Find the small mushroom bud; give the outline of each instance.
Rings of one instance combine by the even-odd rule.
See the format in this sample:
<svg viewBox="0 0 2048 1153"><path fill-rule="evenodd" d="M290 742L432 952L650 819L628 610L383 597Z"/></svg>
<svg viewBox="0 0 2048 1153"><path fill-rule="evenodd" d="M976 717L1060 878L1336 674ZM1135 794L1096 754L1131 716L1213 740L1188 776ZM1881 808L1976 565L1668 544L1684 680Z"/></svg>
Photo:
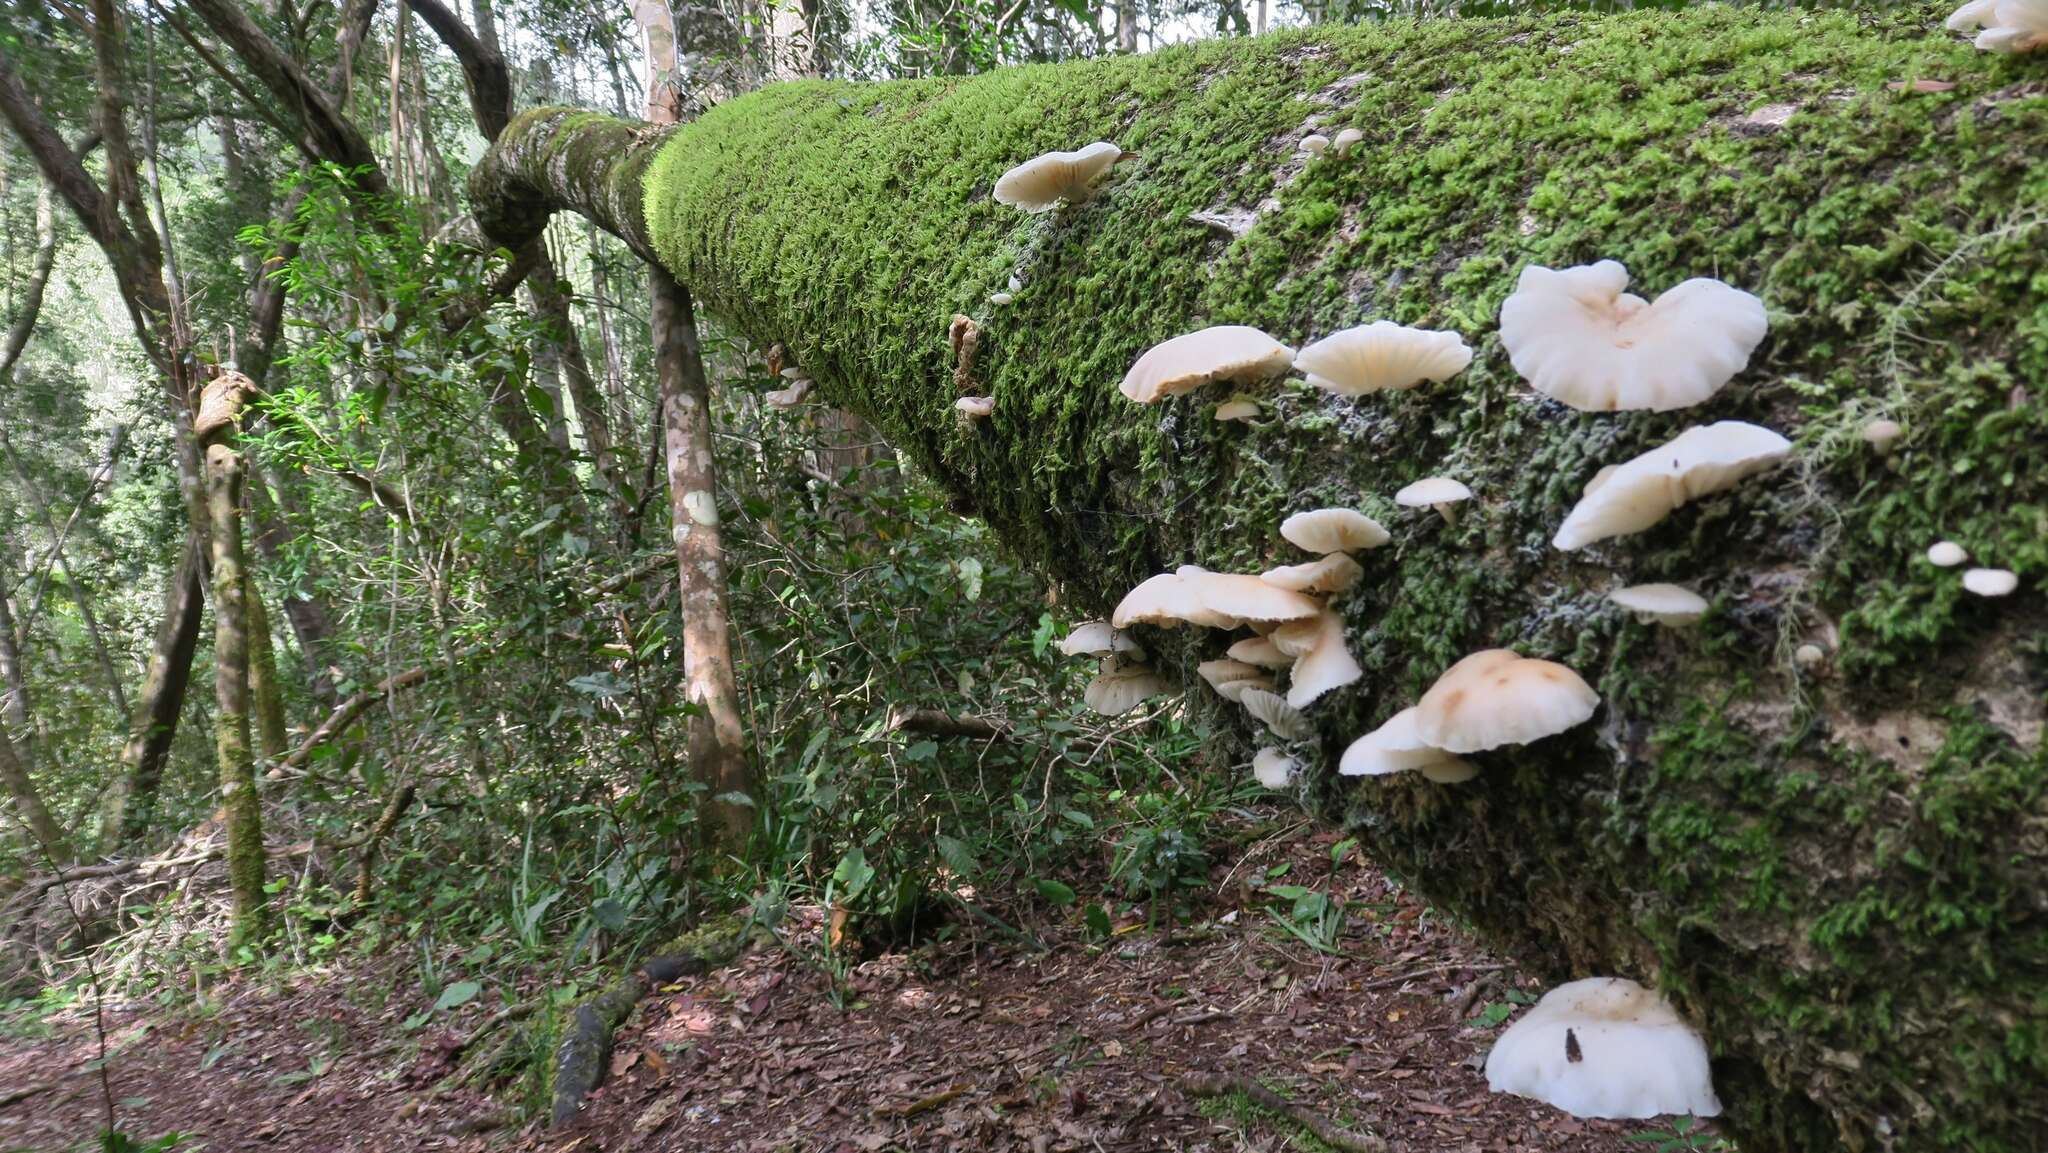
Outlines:
<svg viewBox="0 0 2048 1153"><path fill-rule="evenodd" d="M1455 504L1470 499L1471 491L1466 485L1449 477L1430 477L1413 483L1398 491L1394 499L1398 505L1411 508L1429 507L1435 510L1447 524L1455 524Z"/></svg>
<svg viewBox="0 0 2048 1153"><path fill-rule="evenodd" d="M1887 419L1873 419L1864 426L1861 432L1862 439L1880 456L1888 455L1894 442L1903 434L1903 427L1895 421Z"/></svg>
<svg viewBox="0 0 2048 1153"><path fill-rule="evenodd" d="M989 295L988 299L991 304L998 306L1002 306L1010 304L1014 298L1013 294L1009 292L997 292Z"/></svg>
<svg viewBox="0 0 2048 1153"><path fill-rule="evenodd" d="M1801 668L1812 669L1823 663L1826 658L1826 652L1820 645L1810 642L1799 645L1794 652L1794 660Z"/></svg>
<svg viewBox="0 0 2048 1153"><path fill-rule="evenodd" d="M1364 134L1356 128L1347 128L1337 134L1332 143L1332 150L1339 155L1346 154L1350 149L1363 140Z"/></svg>
<svg viewBox="0 0 2048 1153"><path fill-rule="evenodd" d="M1939 567L1948 568L1963 564L1968 560L1968 553L1963 547L1953 541L1943 540L1930 547L1926 552L1927 561Z"/></svg>
<svg viewBox="0 0 2048 1153"><path fill-rule="evenodd" d="M1328 137L1318 134L1311 134L1302 138L1299 144L1300 150L1313 156L1321 156L1329 147L1331 142Z"/></svg>

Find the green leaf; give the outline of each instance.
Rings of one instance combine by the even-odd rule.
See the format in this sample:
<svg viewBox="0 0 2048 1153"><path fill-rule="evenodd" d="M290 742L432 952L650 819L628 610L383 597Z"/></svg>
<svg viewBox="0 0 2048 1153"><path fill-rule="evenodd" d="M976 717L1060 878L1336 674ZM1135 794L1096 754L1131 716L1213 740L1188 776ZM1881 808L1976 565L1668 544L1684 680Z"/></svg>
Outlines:
<svg viewBox="0 0 2048 1153"><path fill-rule="evenodd" d="M865 859L864 851L859 846L848 850L835 867L832 880L841 897L850 899L858 896L874 878L875 872Z"/></svg>
<svg viewBox="0 0 2048 1153"><path fill-rule="evenodd" d="M1112 931L1111 919L1105 907L1095 904L1089 904L1084 911L1084 919L1091 934L1097 937L1108 937Z"/></svg>
<svg viewBox="0 0 2048 1153"><path fill-rule="evenodd" d="M1072 888L1056 880L1039 878L1032 881L1040 896L1062 908L1072 905L1078 897Z"/></svg>
<svg viewBox="0 0 2048 1153"><path fill-rule="evenodd" d="M1053 639L1056 628L1055 622L1049 613L1042 613L1032 637L1033 656L1043 657Z"/></svg>
<svg viewBox="0 0 2048 1153"><path fill-rule="evenodd" d="M1481 1028L1496 1028L1513 1015L1515 1008L1513 1004L1505 1002L1489 1002L1475 1020Z"/></svg>
<svg viewBox="0 0 2048 1153"><path fill-rule="evenodd" d="M935 839L940 857L951 870L962 877L973 877L979 873L979 864L968 843L940 833Z"/></svg>
<svg viewBox="0 0 2048 1153"><path fill-rule="evenodd" d="M450 985L444 989L434 1006L436 1011L446 1011L462 1006L475 998L481 990L481 983L474 981L461 981Z"/></svg>

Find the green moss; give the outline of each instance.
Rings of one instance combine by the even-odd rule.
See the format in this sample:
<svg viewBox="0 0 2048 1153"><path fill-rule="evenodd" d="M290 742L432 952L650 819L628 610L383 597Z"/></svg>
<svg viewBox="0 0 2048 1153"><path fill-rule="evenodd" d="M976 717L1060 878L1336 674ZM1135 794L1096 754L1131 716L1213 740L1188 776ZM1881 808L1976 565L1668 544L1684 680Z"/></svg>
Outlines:
<svg viewBox="0 0 2048 1153"><path fill-rule="evenodd" d="M1316 776L1310 799L1367 835L1379 857L1494 938L1562 976L1611 971L1656 978L1705 1023L1736 1125L1757 1149L1871 1144L1885 1131L1914 1147L2020 1149L2048 1124L2048 1106L2017 1089L2047 1076L2041 1035L2044 947L2044 754L1984 720L1974 699L1983 652L2016 651L2039 697L2048 669L2015 638L2048 631L2039 593L2048 571L2048 262L2048 166L2038 161L2048 122L2038 63L1982 55L1938 28L1944 8L1772 12L1703 5L1689 10L1325 29L1173 48L1149 56L912 83L782 85L714 109L666 144L646 175L646 229L665 264L751 339L783 342L832 398L855 409L1085 602L1104 609L1145 574L1190 561L1241 572L1298 559L1276 536L1285 514L1321 502L1362 506L1396 531L1340 608L1367 678L1313 710L1324 765L1471 648L1501 643L1565 660L1597 683L1608 706L1596 725L1530 748L1482 756L1484 776L1465 787ZM1646 295L1711 274L1762 294L1773 334L1736 385L1693 413L1593 415L1532 401L1501 350L1493 321L1522 266L1621 259ZM1276 385L1258 423L1213 423L1214 389L1145 409L1113 387L1146 346L1206 323L1252 323L1295 343L1377 317L1464 332L1478 355L1450 384L1354 401ZM1547 541L1592 474L1705 418L1765 422L1796 439L1795 462L1629 539L1564 556ZM1108 138L1137 153L1088 204L1032 217L991 202L995 176L1024 157ZM1717 604L1701 628L1677 634L1622 619L1603 596L1617 583L1693 583ZM994 419L971 431L955 423L946 324L956 311L976 318ZM1845 716L1883 712L1947 718L1943 747L1893 759L1831 731ZM1919 554L1944 536L2021 575L2029 593L1999 603L1970 598ZM1479 494L1454 526L1390 505L1401 484L1445 471ZM1314 128L1365 133L1352 153L1303 165L1294 146ZM1856 434L1878 414L1904 422L1907 438L1881 459ZM1216 655L1220 637L1154 637L1170 662ZM1239 236L1191 217L1270 204L1256 226ZM1814 638L1832 649L1819 681L1792 669L1792 646ZM985 302L1014 272L1025 287L1001 309ZM1953 80L1946 93L1893 90L1892 81ZM1778 126L1748 119L1766 104L1797 108Z"/></svg>

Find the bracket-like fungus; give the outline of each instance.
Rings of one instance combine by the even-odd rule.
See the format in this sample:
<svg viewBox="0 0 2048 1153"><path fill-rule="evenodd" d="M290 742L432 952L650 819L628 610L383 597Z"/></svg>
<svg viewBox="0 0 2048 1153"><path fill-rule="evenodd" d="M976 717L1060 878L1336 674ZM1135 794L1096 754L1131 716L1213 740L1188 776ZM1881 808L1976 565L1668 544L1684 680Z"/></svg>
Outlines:
<svg viewBox="0 0 2048 1153"><path fill-rule="evenodd" d="M1356 682L1364 672L1347 648L1342 620L1333 612L1324 610L1314 621L1293 623L1276 630L1276 637L1283 630L1299 629L1304 623L1314 627L1314 640L1300 655L1293 667L1286 699L1288 704L1298 709L1305 708L1328 691Z"/></svg>
<svg viewBox="0 0 2048 1153"><path fill-rule="evenodd" d="M1294 662L1295 657L1280 650L1269 636L1255 636L1237 641L1230 646L1226 653L1229 658L1262 668L1273 669L1289 668Z"/></svg>
<svg viewBox="0 0 2048 1153"><path fill-rule="evenodd" d="M784 388L770 391L762 394L764 401L772 407L780 411L786 411L794 408L801 403L812 387L814 382L799 373L790 375L797 370L787 369L781 374L792 382Z"/></svg>
<svg viewBox="0 0 2048 1153"><path fill-rule="evenodd" d="M1577 1117L1640 1119L1666 1114L1712 1117L1722 1110L1712 1084L1708 1053L1702 1040L1661 996L1634 982L1617 978L1591 978L1568 983L1546 993L1524 1016L1502 1033L1484 1067L1490 1089L1544 1101Z"/></svg>
<svg viewBox="0 0 2048 1153"><path fill-rule="evenodd" d="M1622 588L1610 592L1609 599L1644 618L1661 625L1676 627L1691 625L1703 617L1709 606L1708 602L1696 593L1681 586L1665 583L1653 583Z"/></svg>
<svg viewBox="0 0 2048 1153"><path fill-rule="evenodd" d="M1953 31L1982 30L1973 41L1978 49L2008 54L2025 53L2048 47L2048 0L1972 0L1956 10L1946 21L1946 26Z"/></svg>
<svg viewBox="0 0 2048 1153"><path fill-rule="evenodd" d="M1202 662L1197 667L1198 674L1220 696L1235 703L1240 701L1244 690L1252 688L1272 690L1273 680L1258 667L1232 659L1223 658Z"/></svg>
<svg viewBox="0 0 2048 1153"><path fill-rule="evenodd" d="M1328 137L1318 134L1310 134L1302 138L1299 143L1300 150L1313 156L1321 156L1329 147L1331 143Z"/></svg>
<svg viewBox="0 0 2048 1153"><path fill-rule="evenodd" d="M1126 628L1136 624L1149 624L1161 627L1175 627L1184 621L1208 627L1234 627L1204 610L1198 595L1178 573L1162 573L1147 579L1125 596L1113 612L1111 622L1116 628Z"/></svg>
<svg viewBox="0 0 2048 1153"><path fill-rule="evenodd" d="M1281 537L1308 552L1323 554L1368 550L1386 545L1392 539L1385 529L1370 517L1349 508L1325 508L1296 513L1285 519L1280 527Z"/></svg>
<svg viewBox="0 0 2048 1153"><path fill-rule="evenodd" d="M1726 421L1690 428L1671 441L1596 476L1554 537L1553 546L1569 552L1615 536L1640 532L1656 524L1684 503L1728 488L1784 458L1792 450L1790 442L1771 430L1738 421Z"/></svg>
<svg viewBox="0 0 2048 1153"><path fill-rule="evenodd" d="M1514 367L1537 390L1575 408L1588 411L1671 410L1703 403L1742 370L1768 330L1768 316L1759 298L1710 278L1687 279L1651 302L1624 292L1630 278L1622 264L1610 260L1561 270L1532 265L1523 270L1516 291L1501 305L1500 334Z"/></svg>
<svg viewBox="0 0 2048 1153"><path fill-rule="evenodd" d="M1296 763L1294 758L1275 748L1261 748L1254 756L1252 764L1254 776L1260 785L1271 790L1280 790L1286 788L1292 779Z"/></svg>
<svg viewBox="0 0 2048 1153"><path fill-rule="evenodd" d="M1477 769L1459 757L1423 742L1414 729L1416 708L1409 707L1397 713L1379 728L1359 738L1348 747L1340 760L1339 773L1346 776L1383 775L1405 771L1417 771L1427 779L1440 783L1458 783L1476 777Z"/></svg>
<svg viewBox="0 0 2048 1153"><path fill-rule="evenodd" d="M2010 570L1987 568L1972 568L1963 573L1962 584L1966 590L1977 595L1987 597L2001 597L2011 594L2018 586L2018 576Z"/></svg>
<svg viewBox="0 0 2048 1153"><path fill-rule="evenodd" d="M1112 615L1112 624L1121 629L1137 622L1168 626L1182 621L1204 627L1235 628L1248 621L1270 623L1310 619L1322 610L1320 603L1302 594L1272 586L1251 575L1216 573L1188 564L1172 573L1149 578L1125 597Z"/></svg>
<svg viewBox="0 0 2048 1153"><path fill-rule="evenodd" d="M1078 624L1057 646L1063 655L1072 656L1115 653L1128 654L1134 659L1142 659L1144 654L1141 647L1125 633L1104 621L1086 621Z"/></svg>
<svg viewBox="0 0 2048 1153"><path fill-rule="evenodd" d="M1119 387L1124 396L1140 403L1153 403L1167 396L1189 392L1215 379L1243 382L1263 380L1287 371L1294 358L1293 350L1257 328L1237 324L1210 327L1167 340L1151 348L1134 363Z"/></svg>
<svg viewBox="0 0 2048 1153"><path fill-rule="evenodd" d="M1484 650L1458 661L1436 681L1416 705L1415 730L1420 741L1452 753L1471 753L1503 746L1529 743L1566 731L1590 719L1599 704L1599 697L1574 670L1555 662L1523 657L1509 650Z"/></svg>
<svg viewBox="0 0 2048 1153"><path fill-rule="evenodd" d="M1338 331L1301 349L1293 361L1294 369L1306 375L1308 383L1331 393L1356 397L1387 390L1410 390L1425 381L1440 382L1467 368L1474 354L1459 333L1411 328L1383 320Z"/></svg>
<svg viewBox="0 0 2048 1153"><path fill-rule="evenodd" d="M993 193L995 201L1034 213L1050 210L1063 201L1076 205L1089 199L1095 185L1124 154L1116 144L1097 141L1077 151L1047 153L1009 169L997 181Z"/></svg>
<svg viewBox="0 0 2048 1153"><path fill-rule="evenodd" d="M1104 716L1115 716L1127 712L1146 699L1166 693L1170 688L1166 681L1150 668L1139 664L1122 664L1112 658L1105 662L1103 670L1084 688L1084 701L1091 710Z"/></svg>
<svg viewBox="0 0 2048 1153"><path fill-rule="evenodd" d="M1885 455L1889 453L1893 444L1903 433L1903 427L1896 421L1881 418L1871 420L1862 427L1861 438L1879 455Z"/></svg>
<svg viewBox="0 0 2048 1153"><path fill-rule="evenodd" d="M1933 545L1927 550L1926 557L1931 564L1944 568L1955 567L1968 561L1968 553L1963 547L1953 541L1943 540Z"/></svg>
<svg viewBox="0 0 2048 1153"><path fill-rule="evenodd" d="M1455 504L1470 499L1472 494L1467 486L1452 478L1439 476L1426 478L1412 483L1399 490L1394 499L1399 506L1411 508L1431 507L1449 524L1455 524Z"/></svg>
<svg viewBox="0 0 2048 1153"><path fill-rule="evenodd" d="M1260 574L1260 580L1277 587L1305 593L1323 595L1339 593L1351 587L1363 574L1362 567L1345 552L1331 552L1315 561L1275 568Z"/></svg>
<svg viewBox="0 0 2048 1153"><path fill-rule="evenodd" d="M1214 412L1214 419L1221 422L1248 421L1258 416L1262 409L1257 401L1242 397L1234 397L1218 405Z"/></svg>
<svg viewBox="0 0 2048 1153"><path fill-rule="evenodd" d="M1242 693L1240 702L1250 714L1275 735L1287 740L1304 740L1313 734L1313 730L1301 713L1280 696L1272 691L1258 688L1248 688Z"/></svg>
<svg viewBox="0 0 2048 1153"><path fill-rule="evenodd" d="M964 422L971 423L988 418L994 410L994 398L982 396L966 396L956 399L954 408Z"/></svg>
<svg viewBox="0 0 2048 1153"><path fill-rule="evenodd" d="M1344 155L1353 147L1363 140L1364 136L1363 132L1355 128L1347 128L1340 131L1332 141L1332 150L1338 155Z"/></svg>

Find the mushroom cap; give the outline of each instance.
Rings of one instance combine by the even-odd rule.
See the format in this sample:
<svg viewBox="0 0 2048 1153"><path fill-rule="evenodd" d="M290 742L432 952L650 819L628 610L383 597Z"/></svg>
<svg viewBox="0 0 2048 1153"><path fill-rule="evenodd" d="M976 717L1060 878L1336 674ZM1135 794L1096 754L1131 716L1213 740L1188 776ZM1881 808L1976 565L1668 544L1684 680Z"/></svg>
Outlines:
<svg viewBox="0 0 2048 1153"><path fill-rule="evenodd" d="M794 382L808 379L804 370L794 365L780 370L778 374L781 378Z"/></svg>
<svg viewBox="0 0 2048 1153"><path fill-rule="evenodd" d="M1347 128L1340 131L1333 139L1332 144L1333 149L1340 155L1344 154L1352 147L1363 140L1364 136L1362 131L1355 128Z"/></svg>
<svg viewBox="0 0 2048 1153"><path fill-rule="evenodd" d="M762 393L763 400L773 408L785 411L794 408L801 403L814 384L809 378L800 376L792 379L791 384L783 388Z"/></svg>
<svg viewBox="0 0 2048 1153"><path fill-rule="evenodd" d="M1431 507L1464 501L1472 496L1471 490L1464 484L1452 478L1439 476L1421 479L1406 486L1397 492L1394 499L1398 505L1411 508Z"/></svg>
<svg viewBox="0 0 2048 1153"><path fill-rule="evenodd" d="M1936 543L1927 550L1926 556L1929 562L1939 567L1952 567L1962 564L1968 560L1968 553L1963 547L1952 541L1944 540Z"/></svg>
<svg viewBox="0 0 2048 1153"><path fill-rule="evenodd" d="M1860 435L1865 442L1879 449L1886 448L1903 434L1903 427L1896 421L1881 418L1871 420L1863 426Z"/></svg>
<svg viewBox="0 0 2048 1153"><path fill-rule="evenodd" d="M1250 420L1260 414L1262 408L1257 401L1246 398L1233 398L1218 405L1214 412L1214 419L1225 422Z"/></svg>
<svg viewBox="0 0 2048 1153"><path fill-rule="evenodd" d="M1311 618L1321 611L1320 603L1302 594L1267 584L1255 576L1211 572L1198 566L1186 565L1170 574L1160 574L1144 581L1122 600L1112 615L1111 623L1120 629L1140 622L1169 627L1181 622L1216 628L1235 628L1247 621L1278 622Z"/></svg>
<svg viewBox="0 0 2048 1153"><path fill-rule="evenodd" d="M1308 383L1331 393L1350 397L1383 391L1412 389L1424 381L1441 382L1466 368L1474 355L1459 333L1411 328L1383 320L1338 331L1303 348L1294 358L1293 368L1307 375Z"/></svg>
<svg viewBox="0 0 2048 1153"><path fill-rule="evenodd" d="M1175 627L1194 616L1204 614L1199 598L1176 573L1162 573L1149 578L1137 586L1121 600L1112 614L1111 623L1118 628L1126 628L1136 624L1150 624L1162 627Z"/></svg>
<svg viewBox="0 0 2048 1153"><path fill-rule="evenodd" d="M1299 143L1299 149L1312 155L1320 155L1331 145L1329 138L1320 134L1309 134L1301 139Z"/></svg>
<svg viewBox="0 0 2048 1153"><path fill-rule="evenodd" d="M2002 597L2014 592L2018 585L2017 575L2010 570L1990 568L1972 568L1963 573L1962 584L1966 590L1979 596L1992 597Z"/></svg>
<svg viewBox="0 0 2048 1153"><path fill-rule="evenodd" d="M1311 623L1315 628L1315 640L1294 663L1286 698L1288 704L1298 709L1305 708L1328 691L1356 682L1362 677L1362 669L1348 650L1342 620L1333 612L1325 610ZM1291 624L1282 629L1299 627Z"/></svg>
<svg viewBox="0 0 2048 1153"><path fill-rule="evenodd" d="M1246 688L1272 689L1272 680L1261 668L1232 659L1225 658L1202 662L1197 667L1198 674L1224 699L1239 702Z"/></svg>
<svg viewBox="0 0 2048 1153"><path fill-rule="evenodd" d="M1468 763L1452 754L1423 742L1415 730L1416 708L1411 706L1400 711L1377 729L1357 739L1347 748L1340 761L1339 773L1346 776L1379 775L1437 767L1440 771L1455 770L1461 766L1470 773L1458 779L1468 779L1477 772Z"/></svg>
<svg viewBox="0 0 2048 1153"><path fill-rule="evenodd" d="M1490 1089L1538 1099L1579 1117L1633 1119L1668 1114L1717 1115L1722 1107L1713 1089L1707 1050L1702 1040L1658 994L1624 978L1591 978L1568 983L1550 991L1500 1036L1484 1065Z"/></svg>
<svg viewBox="0 0 2048 1153"><path fill-rule="evenodd" d="M1115 653L1133 654L1140 660L1143 655L1142 648L1129 636L1105 621L1092 620L1079 623L1058 645L1060 652L1067 656Z"/></svg>
<svg viewBox="0 0 2048 1153"><path fill-rule="evenodd" d="M1107 716L1115 716L1127 712L1146 699L1166 693L1170 687L1167 682L1149 667L1139 664L1119 664L1112 658L1084 690L1084 702L1094 712Z"/></svg>
<svg viewBox="0 0 2048 1153"><path fill-rule="evenodd" d="M1268 636L1254 636L1237 641L1230 646L1226 655L1232 659L1263 668L1272 669L1290 668L1296 658L1281 651Z"/></svg>
<svg viewBox="0 0 2048 1153"><path fill-rule="evenodd" d="M1313 730L1301 713L1278 694L1266 689L1248 688L1243 692L1239 703L1275 735L1288 740L1303 740L1312 735Z"/></svg>
<svg viewBox="0 0 2048 1153"><path fill-rule="evenodd" d="M1311 594L1334 594L1348 589L1362 576L1363 570L1347 553L1331 552L1314 561L1273 568L1261 574L1259 579L1280 588Z"/></svg>
<svg viewBox="0 0 2048 1153"><path fill-rule="evenodd" d="M1290 783L1297 763L1295 759L1278 749L1268 747L1259 749L1255 754L1252 763L1254 776L1260 785L1271 790L1281 790Z"/></svg>
<svg viewBox="0 0 2048 1153"><path fill-rule="evenodd" d="M1077 203L1088 198L1094 185L1122 155L1122 149L1110 142L1095 142L1075 152L1056 151L1044 154L1008 169L996 182L993 195L996 202L1036 213L1049 210L1063 200Z"/></svg>
<svg viewBox="0 0 2048 1153"><path fill-rule="evenodd" d="M1664 583L1653 583L1620 588L1609 593L1609 599L1625 608L1647 617L1659 624L1670 626L1689 625L1699 620L1709 608L1708 602L1696 593L1679 585Z"/></svg>
<svg viewBox="0 0 2048 1153"><path fill-rule="evenodd" d="M1809 642L1798 645L1794 652L1794 660L1799 666L1811 668L1820 664L1826 659L1826 650L1817 644Z"/></svg>
<svg viewBox="0 0 2048 1153"><path fill-rule="evenodd" d="M1736 420L1689 428L1671 441L1595 477L1554 538L1553 545L1568 552L1611 537L1644 531L1687 502L1731 487L1744 478L1771 466L1791 452L1791 443L1771 430Z"/></svg>
<svg viewBox="0 0 2048 1153"><path fill-rule="evenodd" d="M1175 337L1152 347L1135 362L1119 386L1123 395L1140 403L1152 403L1164 397L1190 391L1213 380L1252 381L1265 379L1287 371L1293 360L1293 350L1257 328L1240 325L1220 325Z"/></svg>
<svg viewBox="0 0 2048 1153"><path fill-rule="evenodd" d="M1478 652L1464 658L1447 670L1418 702L1414 724L1417 737L1426 744L1454 753L1476 752L1512 744L1526 744L1568 730L1590 719L1599 704L1598 696L1577 673L1563 665L1498 649Z"/></svg>
<svg viewBox="0 0 2048 1153"><path fill-rule="evenodd" d="M1523 269L1516 291L1501 305L1500 334L1514 367L1535 389L1572 407L1588 411L1673 410L1705 402L1742 369L1768 330L1768 317L1759 298L1713 279L1697 278L1682 282L1650 303L1624 292L1630 277L1620 262L1609 261L1559 270L1533 265Z"/></svg>
<svg viewBox="0 0 2048 1153"><path fill-rule="evenodd" d="M2022 53L2048 46L2048 4L2040 0L1973 0L1955 11L1945 22L1950 30L1963 31L1983 28L1974 42L1979 49L2004 53Z"/></svg>
<svg viewBox="0 0 2048 1153"><path fill-rule="evenodd" d="M1009 305L1014 299L1013 293L1005 291L999 291L990 294L988 299L991 304L997 306Z"/></svg>
<svg viewBox="0 0 2048 1153"><path fill-rule="evenodd" d="M954 406L956 411L964 417L973 420L985 419L992 414L994 406L993 397L977 396L966 396L956 399Z"/></svg>
<svg viewBox="0 0 2048 1153"><path fill-rule="evenodd" d="M1391 538L1387 531L1373 519L1353 509L1345 508L1325 508L1296 513L1285 519L1280 527L1281 537L1308 552L1323 554L1372 549L1387 544Z"/></svg>

